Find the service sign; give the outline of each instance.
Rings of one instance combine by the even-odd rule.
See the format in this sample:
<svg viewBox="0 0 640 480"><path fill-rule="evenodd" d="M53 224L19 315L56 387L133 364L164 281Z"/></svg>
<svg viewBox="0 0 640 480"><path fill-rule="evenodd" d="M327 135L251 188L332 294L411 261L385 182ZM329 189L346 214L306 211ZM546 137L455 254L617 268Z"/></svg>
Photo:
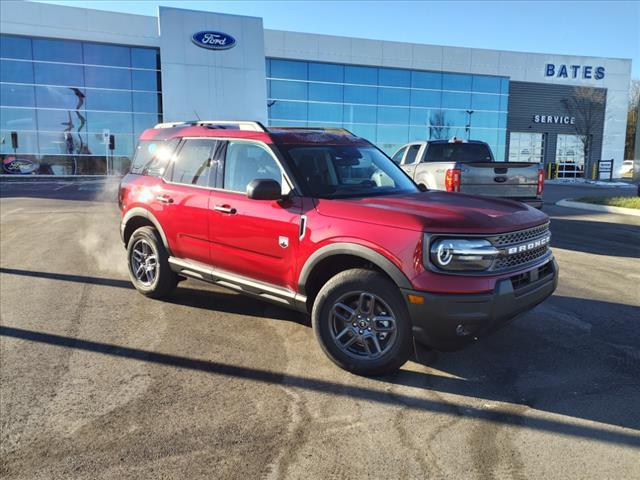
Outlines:
<svg viewBox="0 0 640 480"><path fill-rule="evenodd" d="M235 38L223 32L211 31L200 31L192 35L192 42L202 48L214 50L224 50L229 49L235 46L236 42Z"/></svg>

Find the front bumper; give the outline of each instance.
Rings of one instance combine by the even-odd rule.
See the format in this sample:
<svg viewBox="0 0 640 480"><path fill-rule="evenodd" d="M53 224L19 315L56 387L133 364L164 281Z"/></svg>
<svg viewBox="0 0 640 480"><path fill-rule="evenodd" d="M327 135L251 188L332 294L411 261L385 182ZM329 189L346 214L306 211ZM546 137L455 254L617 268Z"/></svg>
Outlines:
<svg viewBox="0 0 640 480"><path fill-rule="evenodd" d="M416 290L403 289L402 293L408 306L414 336L417 341L437 350L455 350L463 347L474 340L505 325L519 315L531 309L543 301L556 290L558 279L558 265L552 257L548 262L497 282L493 292L482 294L432 294ZM407 295L414 295L424 297L425 301L421 304L410 303L407 299Z"/></svg>

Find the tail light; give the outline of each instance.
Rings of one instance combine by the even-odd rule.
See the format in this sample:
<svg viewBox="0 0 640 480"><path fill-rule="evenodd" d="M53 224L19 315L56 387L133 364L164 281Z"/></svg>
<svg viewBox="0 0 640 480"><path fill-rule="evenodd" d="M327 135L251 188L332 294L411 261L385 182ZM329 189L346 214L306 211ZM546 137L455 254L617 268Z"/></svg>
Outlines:
<svg viewBox="0 0 640 480"><path fill-rule="evenodd" d="M447 169L445 175L445 187L446 191L451 192L459 192L460 190L461 177L461 173L460 169Z"/></svg>
<svg viewBox="0 0 640 480"><path fill-rule="evenodd" d="M544 170L539 168L538 175L537 190L537 194L535 194L539 196L542 194L544 182Z"/></svg>

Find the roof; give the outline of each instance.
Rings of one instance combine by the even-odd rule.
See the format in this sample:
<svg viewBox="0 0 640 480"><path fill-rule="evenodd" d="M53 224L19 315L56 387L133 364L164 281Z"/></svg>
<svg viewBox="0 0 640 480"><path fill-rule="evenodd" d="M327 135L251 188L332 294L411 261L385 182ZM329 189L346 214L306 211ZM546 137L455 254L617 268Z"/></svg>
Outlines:
<svg viewBox="0 0 640 480"><path fill-rule="evenodd" d="M217 137L247 139L260 141L270 144L314 144L337 145L369 145L369 142L342 128L300 127L292 127L280 126L268 128L256 121L238 121L195 120L183 122L169 122L158 124L153 128L144 131L140 136L140 140L166 140L178 137Z"/></svg>

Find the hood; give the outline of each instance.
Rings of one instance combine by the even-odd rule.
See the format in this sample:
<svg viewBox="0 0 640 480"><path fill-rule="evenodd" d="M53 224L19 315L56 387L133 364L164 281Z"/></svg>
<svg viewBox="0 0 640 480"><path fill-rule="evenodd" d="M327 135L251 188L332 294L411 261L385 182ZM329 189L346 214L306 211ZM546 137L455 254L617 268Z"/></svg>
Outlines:
<svg viewBox="0 0 640 480"><path fill-rule="evenodd" d="M347 219L398 228L438 233L463 233L494 234L528 228L548 221L548 216L542 212L519 202L503 199L437 191L429 191L409 194L349 199L316 199L316 208L319 214L324 216Z"/></svg>

